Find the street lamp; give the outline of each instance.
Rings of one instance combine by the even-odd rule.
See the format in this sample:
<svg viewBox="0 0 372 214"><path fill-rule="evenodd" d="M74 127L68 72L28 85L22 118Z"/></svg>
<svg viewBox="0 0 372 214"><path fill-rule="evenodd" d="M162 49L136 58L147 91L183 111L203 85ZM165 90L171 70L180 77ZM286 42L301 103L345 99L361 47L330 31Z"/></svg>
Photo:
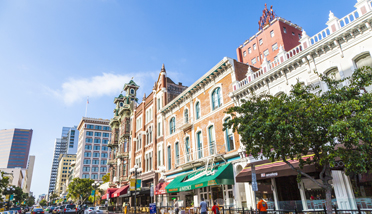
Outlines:
<svg viewBox="0 0 372 214"><path fill-rule="evenodd" d="M142 172L142 168L139 168L138 165L134 165L134 166L135 167L130 170L133 174L134 172L135 178L135 186L134 184L135 191L135 195L134 199L135 199L134 203L135 207L134 214L136 214L137 206L137 202L136 198L137 192L137 175L141 173Z"/></svg>
<svg viewBox="0 0 372 214"><path fill-rule="evenodd" d="M95 200L96 190L100 185L100 183L96 181L95 180L93 184L92 182L92 186L94 189L94 207L95 205Z"/></svg>

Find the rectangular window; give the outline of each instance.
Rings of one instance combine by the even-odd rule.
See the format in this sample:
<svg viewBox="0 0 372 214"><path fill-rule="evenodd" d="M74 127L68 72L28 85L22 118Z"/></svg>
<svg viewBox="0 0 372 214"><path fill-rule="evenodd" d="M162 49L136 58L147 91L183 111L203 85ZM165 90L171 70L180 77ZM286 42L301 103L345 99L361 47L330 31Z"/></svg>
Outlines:
<svg viewBox="0 0 372 214"><path fill-rule="evenodd" d="M101 135L101 132L95 132L95 136L98 137L102 136Z"/></svg>
<svg viewBox="0 0 372 214"><path fill-rule="evenodd" d="M100 149L100 146L94 146L94 150L97 151L101 150Z"/></svg>
<svg viewBox="0 0 372 214"><path fill-rule="evenodd" d="M295 34L293 31L292 33L293 37Z"/></svg>
<svg viewBox="0 0 372 214"><path fill-rule="evenodd" d="M270 33L270 36L273 37L275 36L274 31L273 29Z"/></svg>
<svg viewBox="0 0 372 214"><path fill-rule="evenodd" d="M283 27L283 32L286 33L287 33L286 27Z"/></svg>
<svg viewBox="0 0 372 214"><path fill-rule="evenodd" d="M108 147L106 146L102 146L102 151L108 151Z"/></svg>
<svg viewBox="0 0 372 214"><path fill-rule="evenodd" d="M100 153L94 152L93 155L93 157L100 157Z"/></svg>
<svg viewBox="0 0 372 214"><path fill-rule="evenodd" d="M253 50L256 50L256 44L257 43L253 44Z"/></svg>
<svg viewBox="0 0 372 214"><path fill-rule="evenodd" d="M93 136L93 132L89 131L87 133L86 131L86 136Z"/></svg>
<svg viewBox="0 0 372 214"><path fill-rule="evenodd" d="M90 164L91 162L91 160L89 159L84 159L83 163L86 164Z"/></svg>
<svg viewBox="0 0 372 214"><path fill-rule="evenodd" d="M92 167L92 172L98 172L99 168L97 167Z"/></svg>
<svg viewBox="0 0 372 214"><path fill-rule="evenodd" d="M101 130L102 128L102 126L95 126L96 131L97 130Z"/></svg>
<svg viewBox="0 0 372 214"><path fill-rule="evenodd" d="M107 139L103 139L102 142L102 144L108 144L108 140Z"/></svg>
<svg viewBox="0 0 372 214"><path fill-rule="evenodd" d="M269 50L267 49L263 52L264 54L264 56L268 56L269 54Z"/></svg>
<svg viewBox="0 0 372 214"><path fill-rule="evenodd" d="M108 156L108 154L107 153L103 153L102 152L101 157L103 157L107 158Z"/></svg>
<svg viewBox="0 0 372 214"><path fill-rule="evenodd" d="M250 55L251 51L251 48L248 48L248 52Z"/></svg>
<svg viewBox="0 0 372 214"><path fill-rule="evenodd" d="M263 44L263 40L261 38L259 41L260 46L261 45Z"/></svg>
<svg viewBox="0 0 372 214"><path fill-rule="evenodd" d="M177 141L175 144L175 154L176 152L175 156L176 154L175 160L176 158L176 165L179 165L179 144Z"/></svg>
<svg viewBox="0 0 372 214"><path fill-rule="evenodd" d="M201 136L201 132L198 132L197 135L197 142L198 154L198 158L202 158L203 157L202 142Z"/></svg>
<svg viewBox="0 0 372 214"><path fill-rule="evenodd" d="M161 146L163 145L160 144L157 149L158 149L158 166L162 166L163 165L162 162L162 158L163 160L162 155L162 150Z"/></svg>
<svg viewBox="0 0 372 214"><path fill-rule="evenodd" d="M94 129L94 125L87 125L87 129Z"/></svg>
<svg viewBox="0 0 372 214"><path fill-rule="evenodd" d="M272 51L274 51L278 49L278 44L276 42L273 46L272 44Z"/></svg>
<svg viewBox="0 0 372 214"><path fill-rule="evenodd" d="M107 164L107 160L101 160L101 165L106 165ZM103 155L103 154L102 153L102 155Z"/></svg>
<svg viewBox="0 0 372 214"><path fill-rule="evenodd" d="M81 177L85 178L89 178L89 174L83 174L83 176Z"/></svg>
<svg viewBox="0 0 372 214"><path fill-rule="evenodd" d="M246 51L244 51L243 54L244 58L246 55Z"/></svg>
<svg viewBox="0 0 372 214"><path fill-rule="evenodd" d="M211 125L208 129L209 141L209 145L210 155L213 155L214 153L214 147L215 143L214 136L214 127L212 126Z"/></svg>
<svg viewBox="0 0 372 214"><path fill-rule="evenodd" d="M103 126L103 130L110 131L110 127L106 126Z"/></svg>
<svg viewBox="0 0 372 214"><path fill-rule="evenodd" d="M83 167L83 172L89 172L90 171L90 167Z"/></svg>
<svg viewBox="0 0 372 214"><path fill-rule="evenodd" d="M91 179L98 179L98 174L92 174L91 177Z"/></svg>
<svg viewBox="0 0 372 214"><path fill-rule="evenodd" d="M91 157L91 153L89 152L85 152L84 155L84 157Z"/></svg>
<svg viewBox="0 0 372 214"><path fill-rule="evenodd" d="M110 134L108 133L103 133L103 137L109 137Z"/></svg>
<svg viewBox="0 0 372 214"><path fill-rule="evenodd" d="M168 170L172 169L171 168L171 148L172 147L168 146Z"/></svg>
<svg viewBox="0 0 372 214"><path fill-rule="evenodd" d="M99 139L94 139L94 143L100 144L99 143L102 141Z"/></svg>
<svg viewBox="0 0 372 214"><path fill-rule="evenodd" d="M256 58L253 58L251 61L251 62L253 66L256 62Z"/></svg>
<svg viewBox="0 0 372 214"><path fill-rule="evenodd" d="M91 150L92 146L90 145L85 145L85 149L87 150Z"/></svg>
<svg viewBox="0 0 372 214"><path fill-rule="evenodd" d="M160 98L158 98L157 101L157 110L159 111L161 109L161 105Z"/></svg>
<svg viewBox="0 0 372 214"><path fill-rule="evenodd" d="M160 133L161 128L160 130L161 123L159 122L158 121L157 134L159 138L161 135L161 131Z"/></svg>
<svg viewBox="0 0 372 214"><path fill-rule="evenodd" d="M94 160L93 159L92 164L97 164L98 165L99 164L99 160Z"/></svg>
<svg viewBox="0 0 372 214"><path fill-rule="evenodd" d="M302 37L301 34L298 34L299 39L303 38Z"/></svg>
<svg viewBox="0 0 372 214"><path fill-rule="evenodd" d="M107 170L107 168L105 167L101 167L100 170L102 172L106 172Z"/></svg>

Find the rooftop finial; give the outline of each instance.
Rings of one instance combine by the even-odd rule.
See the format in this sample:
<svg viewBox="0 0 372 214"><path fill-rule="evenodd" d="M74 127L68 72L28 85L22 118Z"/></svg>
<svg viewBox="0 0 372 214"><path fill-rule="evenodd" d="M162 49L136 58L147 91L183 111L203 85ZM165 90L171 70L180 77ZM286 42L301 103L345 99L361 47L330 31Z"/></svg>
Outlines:
<svg viewBox="0 0 372 214"><path fill-rule="evenodd" d="M165 66L163 62L161 71L164 71L165 73Z"/></svg>
<svg viewBox="0 0 372 214"><path fill-rule="evenodd" d="M331 10L329 14L329 19L334 18L335 17L333 12Z"/></svg>

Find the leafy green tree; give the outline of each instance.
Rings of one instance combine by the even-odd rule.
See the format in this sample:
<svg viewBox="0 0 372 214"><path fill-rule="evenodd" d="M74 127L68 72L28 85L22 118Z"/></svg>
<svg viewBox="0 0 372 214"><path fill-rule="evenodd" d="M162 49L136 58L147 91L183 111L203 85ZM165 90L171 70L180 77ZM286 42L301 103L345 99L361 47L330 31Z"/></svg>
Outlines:
<svg viewBox="0 0 372 214"><path fill-rule="evenodd" d="M26 197L25 193L23 192L22 188L19 187L15 187L14 196L14 201L12 202L17 203L21 203Z"/></svg>
<svg viewBox="0 0 372 214"><path fill-rule="evenodd" d="M54 204L54 202L58 197L59 196L55 193L52 193L50 196L51 205L52 204Z"/></svg>
<svg viewBox="0 0 372 214"><path fill-rule="evenodd" d="M46 206L47 205L47 201L44 199L39 202L40 206Z"/></svg>
<svg viewBox="0 0 372 214"><path fill-rule="evenodd" d="M106 173L108 174L105 174L102 178L103 183L106 183L110 181L110 173Z"/></svg>
<svg viewBox="0 0 372 214"><path fill-rule="evenodd" d="M81 205L82 204L87 200L91 194L92 189L93 191L92 183L95 181L91 179L86 179L74 178L72 182L70 183L69 184L68 189L68 193L67 198L71 198L72 199L76 202L79 201Z"/></svg>
<svg viewBox="0 0 372 214"><path fill-rule="evenodd" d="M25 201L27 206L33 206L35 203L35 197L31 195L32 196L27 197Z"/></svg>
<svg viewBox="0 0 372 214"><path fill-rule="evenodd" d="M351 76L342 80L337 80L333 77L318 74L321 80L328 86L328 91L313 93L317 88L313 86L304 86L299 83L293 86L289 94L276 97L268 95L258 96L253 95L249 100L241 100L241 106L232 107L227 111L233 118L224 124L224 129L232 128L240 134L242 143L246 146L246 152L256 158L265 157L272 161L282 160L298 173L298 180L305 176L326 191L326 204L328 214L332 213L331 195L332 187L329 182L332 178L331 168L335 165L337 157L343 161L346 174L353 173L366 173L372 162L372 146L371 142L372 132L372 94L366 92L366 87L372 84L372 68L364 67L354 71ZM320 182L302 170L304 166L312 164L320 167ZM295 168L288 160L299 160L300 168ZM312 158L307 158L303 156L313 154Z"/></svg>
<svg viewBox="0 0 372 214"><path fill-rule="evenodd" d="M1 176L0 185L0 194L4 193L3 192L3 189L7 187L9 184L9 177L4 176L4 172L2 171L0 171Z"/></svg>

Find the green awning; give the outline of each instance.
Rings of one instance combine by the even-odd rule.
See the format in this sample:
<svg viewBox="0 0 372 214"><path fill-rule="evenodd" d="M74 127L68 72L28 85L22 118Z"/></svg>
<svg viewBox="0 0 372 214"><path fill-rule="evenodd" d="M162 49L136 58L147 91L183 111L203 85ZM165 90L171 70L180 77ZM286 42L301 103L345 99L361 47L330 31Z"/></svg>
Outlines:
<svg viewBox="0 0 372 214"><path fill-rule="evenodd" d="M193 180L189 180L193 177L203 172L205 170L190 173L176 177L173 181L168 184L165 189L166 189L167 193L170 193L183 191L187 191L208 186L219 185L234 185L234 177L232 163L227 163L229 164L219 165L214 168L214 175L204 175Z"/></svg>

